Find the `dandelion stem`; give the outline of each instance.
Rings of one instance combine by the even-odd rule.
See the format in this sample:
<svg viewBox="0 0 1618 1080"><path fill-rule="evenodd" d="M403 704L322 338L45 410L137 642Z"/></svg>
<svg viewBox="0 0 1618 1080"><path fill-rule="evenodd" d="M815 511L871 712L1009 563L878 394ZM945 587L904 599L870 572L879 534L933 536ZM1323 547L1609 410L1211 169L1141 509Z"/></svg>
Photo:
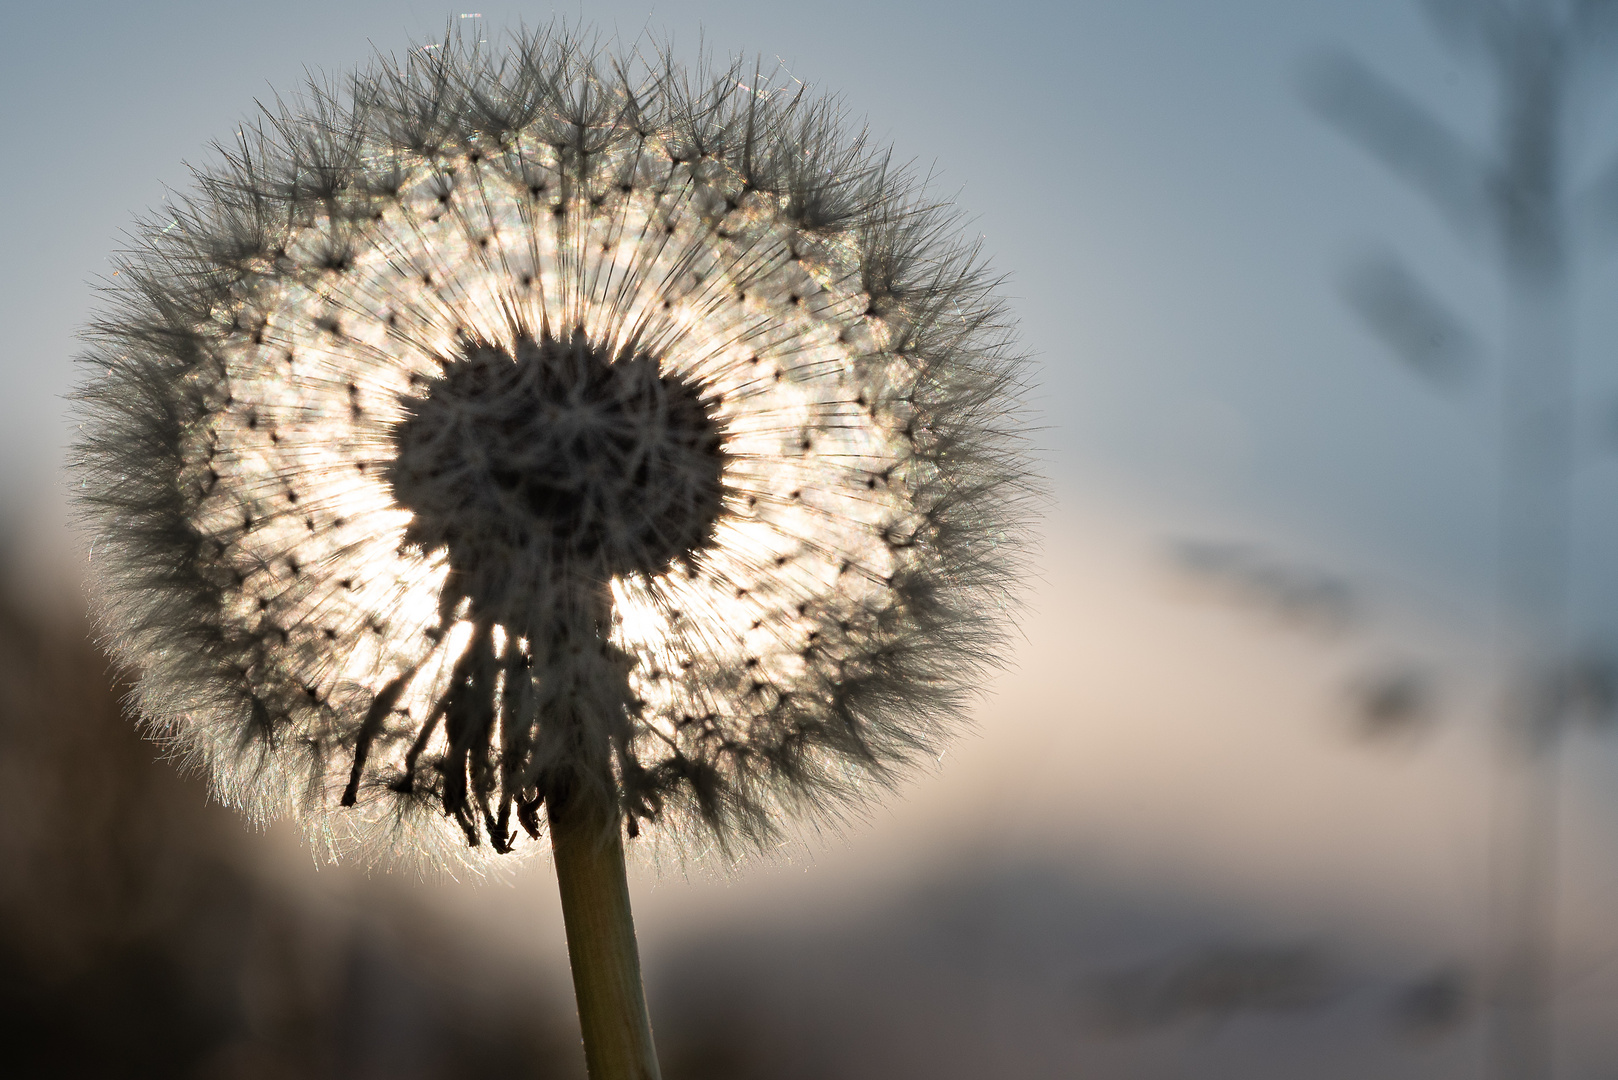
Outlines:
<svg viewBox="0 0 1618 1080"><path fill-rule="evenodd" d="M622 838L616 822L609 824L602 813L583 799L560 800L554 797L547 799L551 835L589 1080L661 1080L644 995L628 890Z"/></svg>

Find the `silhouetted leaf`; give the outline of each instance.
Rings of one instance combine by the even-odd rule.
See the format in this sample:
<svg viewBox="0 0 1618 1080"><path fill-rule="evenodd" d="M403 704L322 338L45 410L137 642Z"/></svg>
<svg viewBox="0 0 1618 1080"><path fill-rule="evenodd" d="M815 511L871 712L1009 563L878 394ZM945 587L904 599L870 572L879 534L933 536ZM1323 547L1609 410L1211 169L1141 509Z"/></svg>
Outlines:
<svg viewBox="0 0 1618 1080"><path fill-rule="evenodd" d="M1309 946L1214 945L1182 958L1116 971L1102 977L1095 990L1095 1002L1108 1026L1119 1032L1153 1028L1197 1018L1222 1022L1242 1012L1273 1013L1303 1011L1323 1005L1330 997L1332 980L1326 960L1319 951Z"/></svg>
<svg viewBox="0 0 1618 1080"><path fill-rule="evenodd" d="M1466 1021L1472 1012L1474 1001L1473 987L1467 973L1458 966L1451 965L1439 968L1403 986L1396 992L1391 1009L1393 1022L1402 1034L1418 1037L1434 1037L1450 1033Z"/></svg>
<svg viewBox="0 0 1618 1080"><path fill-rule="evenodd" d="M1431 198L1458 229L1467 234L1489 223L1489 175L1481 158L1439 121L1351 55L1327 51L1304 65L1300 87L1305 98L1323 117Z"/></svg>
<svg viewBox="0 0 1618 1080"><path fill-rule="evenodd" d="M1368 327L1401 361L1426 380L1451 390L1464 384L1475 372L1478 350L1475 338L1432 292L1422 285L1395 257L1383 255L1364 258L1351 265L1340 280L1340 287L1349 306L1363 319Z"/></svg>
<svg viewBox="0 0 1618 1080"><path fill-rule="evenodd" d="M1406 662L1397 662L1375 668L1353 681L1349 689L1354 706L1357 732L1367 740L1385 741L1419 735L1431 726L1436 708L1436 690L1434 676L1427 669Z"/></svg>
<svg viewBox="0 0 1618 1080"><path fill-rule="evenodd" d="M1336 633L1346 629L1356 618L1354 591L1348 580L1322 570L1279 560L1267 553L1244 543L1194 539L1178 539L1170 542L1170 556L1181 570L1228 593L1233 600L1267 611L1316 631Z"/></svg>

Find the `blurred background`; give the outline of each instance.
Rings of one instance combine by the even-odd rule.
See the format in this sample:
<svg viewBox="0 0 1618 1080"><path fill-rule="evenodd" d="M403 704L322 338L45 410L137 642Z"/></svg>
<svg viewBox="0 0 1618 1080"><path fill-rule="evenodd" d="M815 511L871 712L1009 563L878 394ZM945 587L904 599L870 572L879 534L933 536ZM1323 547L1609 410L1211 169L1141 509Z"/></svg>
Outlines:
<svg viewBox="0 0 1618 1080"><path fill-rule="evenodd" d="M731 871L640 866L631 881L655 1030L667 1077L1474 1077L1489 1068L1492 817L1499 780L1499 451L1511 284L1498 249L1442 200L1445 136L1487 159L1509 100L1482 51L1439 33L1466 0L1084 0L1059 4L618 2L571 8L496 3L465 11L412 2L62 3L8 7L9 56L0 71L0 326L0 861L0 1041L11 1076L583 1077L558 902L548 866L533 861L500 882L425 882L317 864L293 828L253 833L142 743L119 713L121 686L88 637L81 586L88 555L73 529L63 475L76 341L124 228L188 183L186 167L276 93L456 28L497 42L505 28L585 18L625 42L668 36L678 57L749 55L831 91L959 202L1002 271L1037 370L1038 447L1053 490L1020 649L977 708L976 729L866 821ZM1593 23L1563 102L1566 330L1571 363L1567 641L1581 659L1577 721L1559 726L1546 996L1553 1058L1537 1076L1608 1077L1618 1063L1618 741L1607 731L1618 642L1618 204L1618 44ZM1603 5L1544 0L1556 19Z"/></svg>

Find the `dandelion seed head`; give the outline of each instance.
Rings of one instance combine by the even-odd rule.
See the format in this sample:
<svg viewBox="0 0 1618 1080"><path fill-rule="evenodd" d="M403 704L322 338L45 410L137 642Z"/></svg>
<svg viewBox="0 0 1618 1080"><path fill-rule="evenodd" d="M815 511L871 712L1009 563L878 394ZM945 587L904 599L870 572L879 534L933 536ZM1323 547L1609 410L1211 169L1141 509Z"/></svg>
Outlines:
<svg viewBox="0 0 1618 1080"><path fill-rule="evenodd" d="M1018 431L1021 354L976 245L955 239L953 214L847 127L836 104L728 70L612 60L575 33L523 37L501 58L455 40L357 75L347 96L318 88L245 134L197 179L197 192L139 231L87 359L106 373L81 389L83 497L97 546L101 616L115 654L138 673L136 705L149 724L255 818L299 815L328 846L418 859L534 846L547 797L586 795L675 846L768 847L789 818L832 819L937 749L1003 644L1033 490Z"/></svg>

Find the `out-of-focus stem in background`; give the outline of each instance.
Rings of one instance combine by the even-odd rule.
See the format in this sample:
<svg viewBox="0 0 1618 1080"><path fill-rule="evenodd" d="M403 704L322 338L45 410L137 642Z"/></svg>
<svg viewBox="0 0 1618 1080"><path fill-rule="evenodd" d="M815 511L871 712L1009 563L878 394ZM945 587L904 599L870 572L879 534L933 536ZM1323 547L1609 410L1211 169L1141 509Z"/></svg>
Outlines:
<svg viewBox="0 0 1618 1080"><path fill-rule="evenodd" d="M1307 72L1306 93L1321 113L1428 196L1459 231L1488 241L1508 294L1502 351L1498 577L1500 763L1493 806L1489 926L1488 1072L1501 1080L1542 1080L1552 1074L1559 749L1579 682L1568 606L1575 408L1572 327L1571 219L1576 207L1611 201L1606 177L1581 197L1569 183L1565 137L1577 77L1589 63L1612 57L1618 5L1608 0L1422 0L1438 29L1454 45L1480 59L1497 86L1497 145L1481 153L1348 56L1323 57ZM1356 271L1346 283L1348 298L1380 336L1420 373L1453 385L1457 367L1433 329L1460 326L1397 262L1385 260Z"/></svg>

